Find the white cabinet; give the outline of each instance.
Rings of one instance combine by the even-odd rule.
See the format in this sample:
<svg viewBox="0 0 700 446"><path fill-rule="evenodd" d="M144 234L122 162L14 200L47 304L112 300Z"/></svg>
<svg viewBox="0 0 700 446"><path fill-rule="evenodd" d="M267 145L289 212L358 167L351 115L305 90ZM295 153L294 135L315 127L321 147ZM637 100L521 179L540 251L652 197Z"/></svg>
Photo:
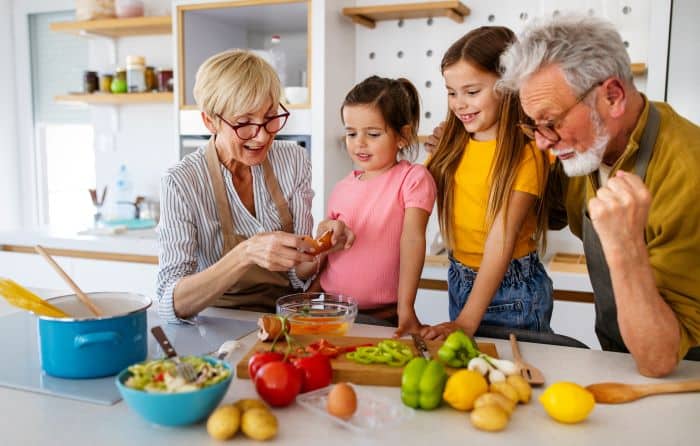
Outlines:
<svg viewBox="0 0 700 446"><path fill-rule="evenodd" d="M155 285L157 270L157 265L151 264L64 257L57 256L53 257L59 264L84 292L101 291L125 291L139 293L152 299L155 295ZM0 277L5 277L13 280L25 287L67 290L70 289L65 283L41 257L35 254L31 254L8 252L0 252Z"/></svg>

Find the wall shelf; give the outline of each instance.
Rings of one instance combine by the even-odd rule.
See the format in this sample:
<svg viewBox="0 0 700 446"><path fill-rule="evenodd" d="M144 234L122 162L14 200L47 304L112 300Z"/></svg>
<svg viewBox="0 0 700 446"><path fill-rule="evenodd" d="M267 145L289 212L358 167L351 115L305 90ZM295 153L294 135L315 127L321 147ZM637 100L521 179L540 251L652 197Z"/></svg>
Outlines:
<svg viewBox="0 0 700 446"><path fill-rule="evenodd" d="M170 16L148 16L144 17L121 18L81 21L59 22L51 23L49 28L53 31L81 35L96 35L114 38L126 36L141 35L170 34L172 31L172 22Z"/></svg>
<svg viewBox="0 0 700 446"><path fill-rule="evenodd" d="M343 14L351 19L354 23L365 26L369 28L375 28L376 21L391 20L424 18L437 17L447 17L458 23L462 23L465 16L469 15L470 9L460 1L440 1L434 2L410 3L361 7L343 8Z"/></svg>
<svg viewBox="0 0 700 446"><path fill-rule="evenodd" d="M638 76L645 75L647 72L647 64L645 63L631 63L631 69L632 73L634 76Z"/></svg>
<svg viewBox="0 0 700 446"><path fill-rule="evenodd" d="M173 101L173 92L152 92L150 93L135 93L113 94L102 93L84 94L70 94L57 96L53 99L57 102L74 102L90 104L101 104L110 105L133 104L156 103L168 103Z"/></svg>

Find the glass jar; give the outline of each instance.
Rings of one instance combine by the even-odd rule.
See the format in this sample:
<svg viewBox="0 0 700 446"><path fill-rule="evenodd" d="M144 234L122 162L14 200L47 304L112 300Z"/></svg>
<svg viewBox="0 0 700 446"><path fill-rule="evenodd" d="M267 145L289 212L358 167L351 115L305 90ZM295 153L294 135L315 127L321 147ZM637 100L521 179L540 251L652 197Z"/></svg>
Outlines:
<svg viewBox="0 0 700 446"><path fill-rule="evenodd" d="M146 91L145 76L145 59L141 56L127 56L126 61L127 64L126 69L126 74L127 90L129 93L142 92Z"/></svg>
<svg viewBox="0 0 700 446"><path fill-rule="evenodd" d="M159 68L157 72L158 88L160 92L173 92L173 87L172 83L173 73L172 69L168 68Z"/></svg>
<svg viewBox="0 0 700 446"><path fill-rule="evenodd" d="M156 91L158 90L158 84L154 67L150 66L146 66L144 74L145 80L145 87L147 92Z"/></svg>
<svg viewBox="0 0 700 446"><path fill-rule="evenodd" d="M99 89L98 82L98 77L97 72L93 71L84 71L83 80L83 89L84 93L93 93Z"/></svg>
<svg viewBox="0 0 700 446"><path fill-rule="evenodd" d="M117 93L115 94L123 93L127 93L126 70L123 68L117 68L114 77L112 81L111 88L112 93Z"/></svg>
<svg viewBox="0 0 700 446"><path fill-rule="evenodd" d="M107 93L111 93L111 87L113 80L113 75L110 73L104 73L100 75L99 84L99 88L100 92Z"/></svg>
<svg viewBox="0 0 700 446"><path fill-rule="evenodd" d="M115 0L115 10L117 18L139 17L144 16L144 4L143 0Z"/></svg>

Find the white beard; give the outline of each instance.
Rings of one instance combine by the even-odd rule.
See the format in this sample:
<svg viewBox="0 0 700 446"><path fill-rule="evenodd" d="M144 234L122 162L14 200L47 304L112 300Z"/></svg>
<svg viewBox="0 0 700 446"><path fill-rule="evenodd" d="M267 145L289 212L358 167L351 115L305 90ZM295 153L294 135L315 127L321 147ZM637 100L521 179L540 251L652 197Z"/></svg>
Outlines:
<svg viewBox="0 0 700 446"><path fill-rule="evenodd" d="M567 176L580 176L587 175L598 169L602 161L603 156L610 140L610 136L605 131L602 120L596 111L592 109L590 117L594 127L595 133L594 141L586 151L582 152L577 152L570 148L560 149L551 149L555 155L562 153L573 152L574 156L568 159L559 159Z"/></svg>

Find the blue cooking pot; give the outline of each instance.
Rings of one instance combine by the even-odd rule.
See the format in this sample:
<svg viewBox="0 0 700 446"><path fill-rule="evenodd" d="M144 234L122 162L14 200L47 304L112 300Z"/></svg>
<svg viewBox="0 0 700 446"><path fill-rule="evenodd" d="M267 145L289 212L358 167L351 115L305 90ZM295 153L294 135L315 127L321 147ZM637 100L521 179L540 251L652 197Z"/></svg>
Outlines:
<svg viewBox="0 0 700 446"><path fill-rule="evenodd" d="M96 378L114 375L130 365L145 360L147 356L147 310L151 303L150 299L137 294L113 292L87 293L105 315L100 317L93 316L74 294L48 299L50 303L70 314L72 318L55 318L44 316L38 316L38 334L42 369L49 375L62 378Z"/></svg>

